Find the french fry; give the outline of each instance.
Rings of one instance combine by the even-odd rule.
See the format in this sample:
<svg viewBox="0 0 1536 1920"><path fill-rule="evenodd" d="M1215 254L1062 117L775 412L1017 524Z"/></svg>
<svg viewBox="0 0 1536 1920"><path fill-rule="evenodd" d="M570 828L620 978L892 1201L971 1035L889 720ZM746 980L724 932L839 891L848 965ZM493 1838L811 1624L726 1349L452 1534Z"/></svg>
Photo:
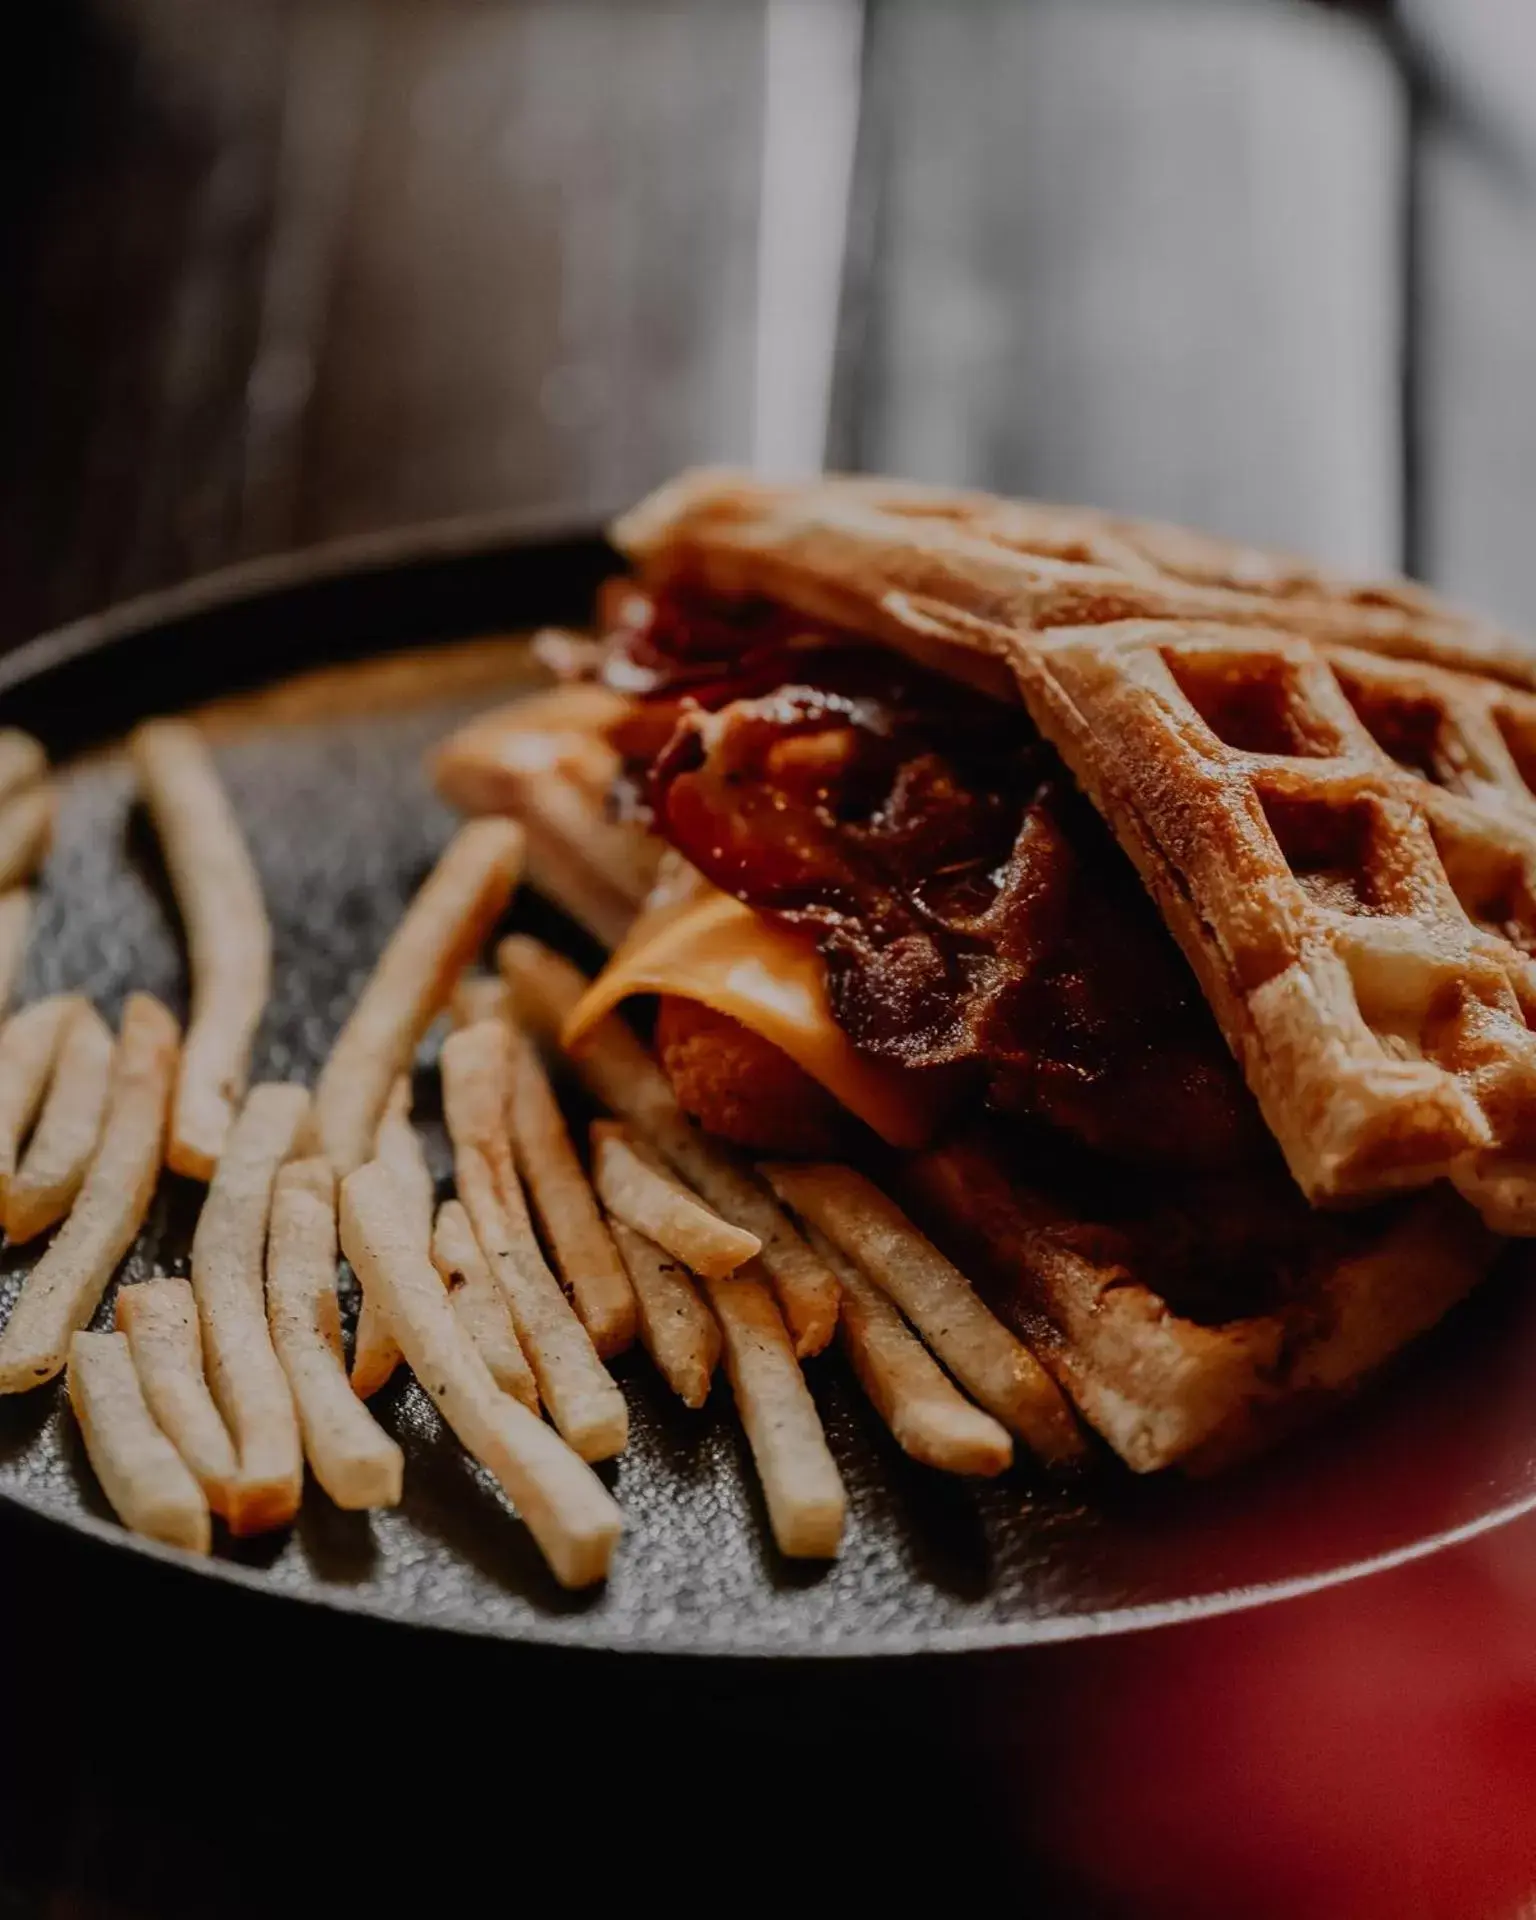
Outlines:
<svg viewBox="0 0 1536 1920"><path fill-rule="evenodd" d="M868 1397L905 1453L923 1464L954 1474L992 1476L1008 1468L1014 1455L1011 1438L1001 1423L963 1397L913 1333L891 1301L813 1227L807 1236L838 1277L843 1296L839 1338Z"/></svg>
<svg viewBox="0 0 1536 1920"><path fill-rule="evenodd" d="M274 1346L291 1389L302 1433L305 1456L317 1480L338 1508L354 1510L397 1506L401 1497L404 1463L401 1447L380 1428L349 1384L345 1365L336 1282L337 1258L336 1185L329 1161L316 1157L289 1163L280 1169L274 1188L267 1259L267 1313Z"/></svg>
<svg viewBox="0 0 1536 1920"><path fill-rule="evenodd" d="M152 1417L136 1373L126 1338L118 1333L76 1332L71 1338L68 1361L68 1392L93 1470L116 1514L133 1532L204 1555L211 1549L211 1527L208 1504L193 1474Z"/></svg>
<svg viewBox="0 0 1536 1920"><path fill-rule="evenodd" d="M16 1171L22 1145L42 1103L65 1032L85 1003L78 995L55 995L33 1003L12 1016L0 1030L0 1187L7 1186Z"/></svg>
<svg viewBox="0 0 1536 1920"><path fill-rule="evenodd" d="M412 1370L466 1449L491 1472L515 1506L559 1582L572 1589L605 1579L624 1523L618 1507L594 1472L548 1425L497 1386L478 1350L465 1332L431 1263L420 1254L398 1205L387 1170L374 1163L357 1170L342 1184L340 1218L341 1246L365 1285L382 1297Z"/></svg>
<svg viewBox="0 0 1536 1920"><path fill-rule="evenodd" d="M464 972L454 989L450 1004L451 1020L456 1027L472 1026L485 1019L509 1017L511 1008L510 992L500 976L472 971Z"/></svg>
<svg viewBox="0 0 1536 1920"><path fill-rule="evenodd" d="M839 1300L836 1279L807 1245L756 1178L733 1155L703 1135L682 1112L665 1074L620 1018L612 1015L598 1023L573 1056L577 1071L596 1099L632 1125L715 1212L762 1241L761 1262L771 1279L800 1357L822 1351L835 1331ZM511 989L518 1018L554 1040L588 984L575 967L534 940L514 935L501 943L497 962Z"/></svg>
<svg viewBox="0 0 1536 1920"><path fill-rule="evenodd" d="M239 1472L235 1448L206 1384L196 1303L190 1282L181 1278L159 1277L119 1289L116 1306L116 1329L126 1335L142 1391L153 1418L188 1466L215 1512L222 1512L225 1494Z"/></svg>
<svg viewBox="0 0 1536 1920"><path fill-rule="evenodd" d="M19 1172L0 1187L0 1220L11 1243L24 1243L64 1218L81 1186L100 1135L108 1097L114 1042L111 1029L90 1004L81 1000L66 1023L48 1092ZM0 1032L0 1054L5 1046Z"/></svg>
<svg viewBox="0 0 1536 1920"><path fill-rule="evenodd" d="M509 814L521 821L526 833L529 882L608 947L617 945L652 886L661 852L659 844L635 824L610 820L604 800L620 761L601 731L629 705L623 697L595 684L557 688L480 716L443 743L432 756L431 771L437 790L450 804L470 814Z"/></svg>
<svg viewBox="0 0 1536 1920"><path fill-rule="evenodd" d="M637 1327L637 1305L634 1292L577 1155L537 1050L519 1029L510 1030L510 1095L508 1113L515 1157L543 1233L578 1314L601 1358L610 1358L633 1343Z"/></svg>
<svg viewBox="0 0 1536 1920"><path fill-rule="evenodd" d="M0 804L42 781L48 771L47 752L34 737L17 728L0 729Z"/></svg>
<svg viewBox="0 0 1536 1920"><path fill-rule="evenodd" d="M264 1298L264 1263L273 1190L278 1170L293 1148L308 1109L307 1091L295 1085L267 1084L252 1088L229 1134L197 1223L192 1246L191 1275L200 1319L209 1386L235 1444L239 1474L218 1500L233 1534L249 1535L287 1524L296 1514L302 1494L303 1459L300 1429L291 1391L270 1336Z"/></svg>
<svg viewBox="0 0 1536 1920"><path fill-rule="evenodd" d="M600 670L607 651L604 643L591 635L559 627L547 627L537 631L529 644L534 658L561 683L529 704L575 698L580 695L605 694L615 709L593 724L605 726L627 708L630 701L589 678Z"/></svg>
<svg viewBox="0 0 1536 1920"><path fill-rule="evenodd" d="M178 1027L169 1012L148 994L134 993L126 1003L112 1069L107 1112L98 1146L70 1215L25 1282L0 1341L0 1393L26 1391L55 1376L66 1365L70 1336L90 1321L113 1274L139 1232L152 1200L161 1166L178 1051Z"/></svg>
<svg viewBox="0 0 1536 1920"><path fill-rule="evenodd" d="M604 738L604 728L628 709L629 701L596 683L558 688L488 712L471 721L444 741L431 756L431 774L438 793L451 805L468 814L518 812L525 783L554 774L569 778L600 799L618 770L619 756Z"/></svg>
<svg viewBox="0 0 1536 1920"><path fill-rule="evenodd" d="M43 863L51 846L55 814L55 794L51 783L46 782L22 792L0 804L0 890L10 889L28 880Z"/></svg>
<svg viewBox="0 0 1536 1920"><path fill-rule="evenodd" d="M725 1366L761 1481L774 1537L781 1552L792 1558L832 1558L839 1551L846 1510L846 1494L794 1350L770 1287L749 1272L702 1283L723 1335Z"/></svg>
<svg viewBox="0 0 1536 1920"><path fill-rule="evenodd" d="M369 1157L377 1125L394 1080L409 1071L415 1048L469 960L478 951L510 897L523 860L523 832L511 821L483 818L459 830L398 925L335 1044L319 1078L309 1136L311 1146L327 1155L340 1179Z"/></svg>
<svg viewBox="0 0 1536 1920"><path fill-rule="evenodd" d="M375 1137L374 1156L388 1165L397 1181L408 1217L418 1230L423 1248L430 1242L436 1189L420 1137L410 1120L411 1091L409 1078L402 1074L392 1088ZM381 1306L364 1294L358 1318L351 1383L355 1395L368 1399L389 1381L402 1359Z"/></svg>
<svg viewBox="0 0 1536 1920"><path fill-rule="evenodd" d="M511 991L501 977L466 973L453 994L454 1023L463 1027L487 1018L509 1022L511 1083L508 1116L516 1162L534 1212L572 1302L600 1357L606 1360L632 1345L638 1325L633 1291L580 1162L538 1052L514 1021Z"/></svg>
<svg viewBox="0 0 1536 1920"><path fill-rule="evenodd" d="M189 721L157 720L138 727L129 746L142 795L158 834L185 933L191 974L191 1011L173 1109L168 1158L172 1170L205 1182L211 1177L246 1090L253 1039L270 994L272 937L260 881L236 816L200 730Z"/></svg>
<svg viewBox="0 0 1536 1920"><path fill-rule="evenodd" d="M443 1045L441 1064L445 1121L454 1145L456 1186L479 1245L508 1302L521 1345L532 1366L542 1400L561 1433L585 1460L604 1460L622 1450L628 1438L627 1406L539 1249L511 1153L506 1121L510 1073L510 1035L504 1021L488 1021L453 1033Z"/></svg>
<svg viewBox="0 0 1536 1920"><path fill-rule="evenodd" d="M31 917L32 897L25 887L16 887L0 893L0 1013L9 1005L14 995L24 962Z"/></svg>
<svg viewBox="0 0 1536 1920"><path fill-rule="evenodd" d="M1060 1462L1079 1457L1085 1448L1082 1433L1054 1382L1032 1355L991 1313L962 1274L920 1233L887 1196L852 1168L828 1165L774 1165L763 1170L784 1202L817 1228L897 1305L934 1353L979 1404L1047 1461Z"/></svg>
<svg viewBox="0 0 1536 1920"><path fill-rule="evenodd" d="M615 948L627 933L655 878L660 849L635 826L609 821L601 797L567 775L556 772L521 781L516 798L508 801L527 834L529 883L605 947Z"/></svg>
<svg viewBox="0 0 1536 1920"><path fill-rule="evenodd" d="M438 746L433 755L433 770L444 798L466 810L474 810L452 790L454 765L472 749L477 757L489 757L503 738L539 733L580 734L601 741L608 727L630 710L629 698L593 680L550 687L497 706L475 716Z"/></svg>
<svg viewBox="0 0 1536 1920"><path fill-rule="evenodd" d="M535 1413L539 1412L539 1396L533 1373L521 1348L509 1306L480 1249L467 1214L458 1200L449 1200L439 1210L431 1245L432 1262L448 1292L458 1319L480 1353L497 1385Z"/></svg>
<svg viewBox="0 0 1536 1920"><path fill-rule="evenodd" d="M760 1239L720 1218L666 1172L661 1171L619 1121L596 1121L591 1126L593 1185L609 1215L654 1242L701 1276L722 1279L762 1251Z"/></svg>
<svg viewBox="0 0 1536 1920"><path fill-rule="evenodd" d="M708 1398L712 1377L721 1355L721 1336L718 1324L681 1262L616 1218L610 1222L614 1240L627 1270L638 1305L640 1336L646 1351L672 1390L691 1408L701 1408Z"/></svg>

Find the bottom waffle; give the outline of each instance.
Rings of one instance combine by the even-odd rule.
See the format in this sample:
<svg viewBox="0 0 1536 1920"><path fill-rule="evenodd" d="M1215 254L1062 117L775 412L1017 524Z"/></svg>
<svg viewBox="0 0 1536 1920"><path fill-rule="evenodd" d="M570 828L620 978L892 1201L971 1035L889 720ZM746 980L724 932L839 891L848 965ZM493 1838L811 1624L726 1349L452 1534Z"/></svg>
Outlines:
<svg viewBox="0 0 1536 1920"><path fill-rule="evenodd" d="M917 1217L967 1270L996 1313L1032 1346L1090 1424L1137 1473L1175 1465L1199 1473L1230 1464L1291 1429L1364 1380L1402 1347L1434 1325L1485 1276L1504 1244L1447 1188L1349 1216L1316 1214L1279 1173L1137 1193L1124 1175L1099 1163L1091 1177L1042 1157L1028 1170L990 1145L971 1140L915 1156L903 1166L902 1189Z"/></svg>

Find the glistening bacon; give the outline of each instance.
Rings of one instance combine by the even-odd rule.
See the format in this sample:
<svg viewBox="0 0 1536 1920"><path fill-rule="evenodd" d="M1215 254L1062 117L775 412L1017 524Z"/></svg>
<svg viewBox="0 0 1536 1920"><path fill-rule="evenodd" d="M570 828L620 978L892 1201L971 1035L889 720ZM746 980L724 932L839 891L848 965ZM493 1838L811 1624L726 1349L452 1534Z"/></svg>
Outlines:
<svg viewBox="0 0 1536 1920"><path fill-rule="evenodd" d="M814 939L825 963L833 1016L861 1050L910 1070L972 1084L992 1109L1043 1121L1115 1156L1210 1167L1248 1158L1263 1146L1262 1128L1199 991L1123 855L1023 715L895 658L763 606L704 606L627 589L615 606L608 675L638 702L616 731L632 805L715 885Z"/></svg>

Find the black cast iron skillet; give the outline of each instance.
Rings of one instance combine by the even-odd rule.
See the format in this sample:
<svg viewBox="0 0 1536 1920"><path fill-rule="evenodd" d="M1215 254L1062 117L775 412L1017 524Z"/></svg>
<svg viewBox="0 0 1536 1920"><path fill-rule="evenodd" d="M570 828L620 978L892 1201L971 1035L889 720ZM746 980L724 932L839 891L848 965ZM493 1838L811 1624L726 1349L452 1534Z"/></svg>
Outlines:
<svg viewBox="0 0 1536 1920"><path fill-rule="evenodd" d="M55 1388L0 1402L0 1497L116 1551L151 1556L274 1595L509 1640L655 1652L836 1655L974 1650L1136 1628L1273 1600L1427 1552L1536 1507L1536 1312L1525 1287L1497 1281L1359 1403L1265 1461L1218 1482L1137 1481L1110 1463L1063 1486L1024 1466L995 1484L962 1484L911 1465L894 1447L834 1354L813 1363L810 1378L852 1498L845 1553L830 1567L794 1565L777 1556L725 1387L695 1416L661 1391L638 1353L618 1363L633 1408L634 1442L610 1476L631 1523L612 1581L596 1595L563 1595L517 1522L411 1385L391 1387L376 1405L407 1450L406 1503L390 1515L342 1515L312 1487L295 1531L195 1562L125 1534L106 1511ZM223 573L43 638L0 663L0 719L36 730L57 757L83 756L66 775L59 838L42 886L23 990L84 989L113 1017L130 987L147 987L185 1011L185 974L173 910L121 762L102 748L142 716L222 698L317 666L583 616L614 557L597 534L503 520L436 528ZM420 774L421 751L466 713L527 683L519 654L503 646L471 688L459 648L436 655L404 704L333 698L296 722L262 709L219 728L219 757L263 874L276 932L276 991L257 1046L261 1077L312 1077L367 969L452 826ZM168 1177L125 1274L184 1270L197 1193ZM590 958L549 910L524 900L517 917ZM0 1304L9 1303L32 1253L0 1253ZM443 1140L428 1118L438 1173L448 1172Z"/></svg>

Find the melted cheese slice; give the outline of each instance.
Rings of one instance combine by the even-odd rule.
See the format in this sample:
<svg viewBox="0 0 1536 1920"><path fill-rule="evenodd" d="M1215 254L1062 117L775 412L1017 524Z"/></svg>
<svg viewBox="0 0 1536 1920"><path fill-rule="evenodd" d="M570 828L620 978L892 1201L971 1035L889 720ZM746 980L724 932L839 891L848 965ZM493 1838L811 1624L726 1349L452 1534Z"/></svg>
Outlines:
<svg viewBox="0 0 1536 1920"><path fill-rule="evenodd" d="M764 920L744 904L712 887L692 867L669 863L644 911L570 1016L561 1038L569 1050L621 1002L632 995L659 994L692 1000L733 1019L784 1052L843 1105L892 1146L910 1149L924 1144L933 1129L932 1101L916 1097L900 1072L862 1057L831 1017L822 963L813 946Z"/></svg>

